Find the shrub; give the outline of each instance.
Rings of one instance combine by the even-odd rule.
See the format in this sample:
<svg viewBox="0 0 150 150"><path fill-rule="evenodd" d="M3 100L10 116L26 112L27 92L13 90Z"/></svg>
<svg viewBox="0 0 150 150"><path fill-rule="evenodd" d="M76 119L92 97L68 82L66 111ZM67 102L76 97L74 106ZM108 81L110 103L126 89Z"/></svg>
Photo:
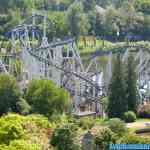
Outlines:
<svg viewBox="0 0 150 150"><path fill-rule="evenodd" d="M144 118L150 118L150 103L143 105L139 107L138 112L139 117Z"/></svg>
<svg viewBox="0 0 150 150"><path fill-rule="evenodd" d="M76 133L74 129L73 128L73 127L67 125L67 126L62 127L64 128L59 128L55 129L55 130L52 136L51 141L51 145L52 145L58 149L59 150L78 150L79 148L78 144L76 144L75 137L76 137Z"/></svg>
<svg viewBox="0 0 150 150"><path fill-rule="evenodd" d="M130 134L132 133L128 134L125 134L119 141L119 143L133 144L149 144L150 142L150 138L142 137L138 136L134 134Z"/></svg>
<svg viewBox="0 0 150 150"><path fill-rule="evenodd" d="M124 114L124 121L128 123L133 122L136 120L136 114L134 112L130 111L126 112Z"/></svg>
<svg viewBox="0 0 150 150"><path fill-rule="evenodd" d="M116 140L115 137L114 133L108 128L104 128L100 129L95 137L95 144L100 148L98 149L107 150L110 148L108 148L110 144L115 143Z"/></svg>
<svg viewBox="0 0 150 150"><path fill-rule="evenodd" d="M29 142L22 140L16 140L12 142L11 142L9 146L10 149L11 147L11 150L41 150L43 149L39 146L41 145L35 144L30 144Z"/></svg>
<svg viewBox="0 0 150 150"><path fill-rule="evenodd" d="M17 105L17 110L18 110L20 114L25 115L29 114L31 109L30 105L29 105L25 99L21 98L20 97L20 101L18 101L16 105Z"/></svg>
<svg viewBox="0 0 150 150"><path fill-rule="evenodd" d="M0 150L42 150L42 149L39 145L35 144L30 144L29 142L22 140L14 140L16 141L12 141L9 146L5 145L0 145Z"/></svg>
<svg viewBox="0 0 150 150"><path fill-rule="evenodd" d="M118 136L122 136L127 130L126 126L124 122L118 118L113 118L111 119L110 119L108 123L108 127L110 128L112 132L116 133Z"/></svg>
<svg viewBox="0 0 150 150"><path fill-rule="evenodd" d="M82 117L84 118L80 118L79 122L79 126L83 128L84 129L89 129L93 127L94 125L94 119L91 117Z"/></svg>
<svg viewBox="0 0 150 150"><path fill-rule="evenodd" d="M52 127L52 126L48 120L48 118L41 115L27 115L29 116L25 117L25 124L27 122L31 122L33 125L33 123L37 125L35 126L38 126L40 128L48 128Z"/></svg>
<svg viewBox="0 0 150 150"><path fill-rule="evenodd" d="M23 150L28 146L22 147L24 148L19 148L20 147L25 144L22 143L30 144L28 145L36 149L31 149L32 150L37 150L39 149L34 147L37 145L41 145L39 146L43 148L41 149L46 149L50 146L49 141L49 137L50 139L53 133L53 129L51 124L46 117L44 117L40 115L35 115L23 116L15 114L7 114L9 115L2 116L0 119L0 149L4 150L6 149L11 150L9 149L13 150L13 148L9 148L13 145L17 145L18 149L19 150ZM29 150L30 150L30 148L29 146Z"/></svg>
<svg viewBox="0 0 150 150"><path fill-rule="evenodd" d="M0 122L0 144L9 144L11 141L19 139L24 139L26 136L25 132L22 125L22 121L23 121L21 117L18 115L9 115L7 116L1 117Z"/></svg>

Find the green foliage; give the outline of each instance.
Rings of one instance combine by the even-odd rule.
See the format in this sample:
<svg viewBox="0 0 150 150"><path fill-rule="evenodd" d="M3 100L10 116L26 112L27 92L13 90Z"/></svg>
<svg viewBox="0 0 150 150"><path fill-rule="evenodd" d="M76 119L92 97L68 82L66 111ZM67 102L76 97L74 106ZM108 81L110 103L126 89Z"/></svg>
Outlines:
<svg viewBox="0 0 150 150"><path fill-rule="evenodd" d="M108 101L108 97L105 97L101 99L103 105L103 109L107 112L109 100Z"/></svg>
<svg viewBox="0 0 150 150"><path fill-rule="evenodd" d="M137 87L137 77L135 69L136 68L135 66L134 57L130 54L128 58L128 60L126 66L126 74L125 78L126 82L126 96L128 97L126 97L128 105L128 110L131 110L135 112L137 111L138 94Z"/></svg>
<svg viewBox="0 0 150 150"><path fill-rule="evenodd" d="M9 146L4 145L0 145L0 150L11 150L9 149L14 150L42 150L42 148L37 144L30 144L30 143L23 140L15 140L11 142Z"/></svg>
<svg viewBox="0 0 150 150"><path fill-rule="evenodd" d="M69 102L68 100L69 96L67 92L63 89L62 88L58 88L52 81L44 79L40 80L34 80L30 83L25 96L27 101L31 107L31 111L37 113L43 114L49 117L53 114L57 112L59 114L60 114L66 110L68 110L67 109Z"/></svg>
<svg viewBox="0 0 150 150"><path fill-rule="evenodd" d="M80 118L79 122L79 126L84 129L90 129L94 126L95 122L95 120L91 117L82 117L84 118Z"/></svg>
<svg viewBox="0 0 150 150"><path fill-rule="evenodd" d="M146 14L150 14L150 1L148 0L136 0L135 5L135 6L137 10L142 12Z"/></svg>
<svg viewBox="0 0 150 150"><path fill-rule="evenodd" d="M110 119L108 123L108 127L110 128L112 132L116 133L118 136L122 136L127 130L126 126L124 122L118 118L112 118L114 119Z"/></svg>
<svg viewBox="0 0 150 150"><path fill-rule="evenodd" d="M134 112L130 111L126 112L124 114L124 121L127 123L135 122L136 120L136 114Z"/></svg>
<svg viewBox="0 0 150 150"><path fill-rule="evenodd" d="M150 118L150 103L147 103L147 104L139 106L138 112L138 116L142 118Z"/></svg>
<svg viewBox="0 0 150 150"><path fill-rule="evenodd" d="M17 148L23 150L29 149L34 150L38 150L47 149L49 146L50 148L49 139L52 135L53 129L54 128L53 124L50 123L47 118L40 115L35 115L23 116L15 114L7 114L9 115L2 116L0 119L0 150L7 149L17 150Z"/></svg>
<svg viewBox="0 0 150 150"><path fill-rule="evenodd" d="M132 133L128 134L125 134L119 141L119 143L133 144L149 144L150 143L150 139L145 137L141 137L134 134L130 134Z"/></svg>
<svg viewBox="0 0 150 150"><path fill-rule="evenodd" d="M16 112L18 111L16 105L17 101L18 103L20 99L20 91L17 85L15 78L9 75L5 74L0 74L0 115L3 115L1 114L6 113L11 111Z"/></svg>
<svg viewBox="0 0 150 150"><path fill-rule="evenodd" d="M77 2L77 1L73 3L69 8L67 12L66 18L69 28L70 31L72 36L77 37L75 38L79 38L80 34L81 35L87 34L89 27L89 23L86 15L83 11L83 6L81 2Z"/></svg>
<svg viewBox="0 0 150 150"><path fill-rule="evenodd" d="M94 0L82 0L82 1L84 8L85 12L93 11L95 9L96 1Z"/></svg>
<svg viewBox="0 0 150 150"><path fill-rule="evenodd" d="M150 11L150 4L149 0L134 0L130 1L126 0L83 0L79 1L71 0L42 0L44 1L38 0L0 0L0 9L1 15L3 19L0 19L0 25L3 25L0 29L0 33L3 33L21 20L30 15L32 10L32 9L41 10L46 10L51 17L57 19L54 20L55 26L48 29L48 36L52 38L53 35L58 35L56 36L63 38L64 34L68 35L68 31L70 31L71 35L78 37L79 35L84 34L92 35L95 34L98 36L114 41L115 40L120 40L129 39L130 40L149 39L150 25L149 17ZM5 16L10 16L9 20L5 20ZM67 14L67 21L63 19L66 17L65 14ZM120 32L119 36L117 36L116 32ZM95 9L96 4L99 9ZM66 25L66 21L69 24Z"/></svg>
<svg viewBox="0 0 150 150"><path fill-rule="evenodd" d="M48 13L48 17L53 24L50 29L49 27L47 30L48 34L47 32L49 38L52 39L55 37L60 38L61 38L65 37L68 33L68 26L66 22L65 13L66 12L61 12L55 11L57 12L50 12Z"/></svg>
<svg viewBox="0 0 150 150"><path fill-rule="evenodd" d="M113 132L108 128L103 128L99 130L95 137L95 144L100 148L98 149L107 150L109 149L109 145L113 143L115 143L116 139Z"/></svg>
<svg viewBox="0 0 150 150"><path fill-rule="evenodd" d="M17 105L17 110L18 110L20 114L25 115L29 114L31 109L30 105L26 102L27 101L22 98L20 98L20 102L19 100L16 105Z"/></svg>
<svg viewBox="0 0 150 150"><path fill-rule="evenodd" d="M9 145L10 142L14 140L23 139L26 137L26 134L21 123L22 123L22 118L18 116L12 115L7 115L9 116L4 116L0 118L0 144L5 144Z"/></svg>
<svg viewBox="0 0 150 150"><path fill-rule="evenodd" d="M78 146L75 140L76 133L75 129L74 131L72 127L67 125L67 126L63 128L59 128L55 129L55 130L52 136L51 143L51 144L59 150L79 150L79 144Z"/></svg>
<svg viewBox="0 0 150 150"><path fill-rule="evenodd" d="M51 128L52 126L49 121L48 118L41 115L37 115L31 114L33 115L29 115L25 118L24 118L26 122L31 122L32 124L36 124L36 126L38 126L40 128Z"/></svg>
<svg viewBox="0 0 150 150"><path fill-rule="evenodd" d="M122 63L120 54L119 54L114 62L114 66L111 82L109 88L109 94L108 99L109 97L108 110L108 116L112 118L115 117L121 118L123 115L125 111L126 113L128 106L127 108L126 93L126 85L124 81L124 76L123 65Z"/></svg>

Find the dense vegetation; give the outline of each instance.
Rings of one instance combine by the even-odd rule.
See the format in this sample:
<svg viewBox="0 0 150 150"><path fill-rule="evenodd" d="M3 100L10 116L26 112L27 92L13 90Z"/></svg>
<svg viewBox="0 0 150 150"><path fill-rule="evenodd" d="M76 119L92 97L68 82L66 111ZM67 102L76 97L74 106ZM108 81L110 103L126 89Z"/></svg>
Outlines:
<svg viewBox="0 0 150 150"><path fill-rule="evenodd" d="M108 113L109 117L116 117L123 118L124 113L127 111L134 111L135 113L137 112L138 100L137 78L137 76L135 70L135 63L132 55L130 54L128 57L127 62L124 63L122 62L120 53L119 53L114 61L114 67L111 80L109 87L109 92L108 96L109 100L108 107Z"/></svg>
<svg viewBox="0 0 150 150"><path fill-rule="evenodd" d="M46 0L41 1L39 0L0 0L0 13L1 11L0 20L0 26L1 24L0 32L3 36L5 32L14 25L19 23L21 21L27 16L31 15L32 9L46 10L48 15L50 19L56 26L49 28L49 32L51 37L56 36L61 38L67 35L72 35L77 37L80 35L91 35L98 36L105 39L113 40L127 40L125 39L132 40L149 40L150 26L150 0L121 0L123 1L117 0L116 1L110 0L82 0L78 1L72 0L52 0L54 1Z"/></svg>

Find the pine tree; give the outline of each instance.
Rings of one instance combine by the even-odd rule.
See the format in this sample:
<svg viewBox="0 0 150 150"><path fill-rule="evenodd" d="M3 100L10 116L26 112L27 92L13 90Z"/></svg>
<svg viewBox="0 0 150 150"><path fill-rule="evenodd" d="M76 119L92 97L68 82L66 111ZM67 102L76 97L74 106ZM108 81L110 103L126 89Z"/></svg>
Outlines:
<svg viewBox="0 0 150 150"><path fill-rule="evenodd" d="M112 118L113 117L117 117L121 118L123 116L124 112L128 111L127 110L127 106L126 93L126 85L124 80L124 76L123 65L122 63L120 54L118 54L116 60L114 62L114 66L111 82L109 86L109 94L108 99L109 97L108 112L108 116Z"/></svg>
<svg viewBox="0 0 150 150"><path fill-rule="evenodd" d="M128 58L128 60L126 64L126 74L125 78L126 82L126 91L128 106L128 110L130 110L136 112L137 106L137 94L138 96L137 89L137 77L135 69L135 65L133 56L130 54Z"/></svg>

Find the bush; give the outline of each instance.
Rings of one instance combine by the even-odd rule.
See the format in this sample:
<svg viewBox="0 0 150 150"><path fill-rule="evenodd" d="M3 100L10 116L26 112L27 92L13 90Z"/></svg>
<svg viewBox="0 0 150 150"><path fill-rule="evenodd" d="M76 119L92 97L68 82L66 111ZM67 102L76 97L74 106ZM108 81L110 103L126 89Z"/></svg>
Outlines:
<svg viewBox="0 0 150 150"><path fill-rule="evenodd" d="M116 133L118 136L122 136L127 130L126 126L124 122L118 118L112 118L114 119L110 119L108 123L108 127L110 128L112 132Z"/></svg>
<svg viewBox="0 0 150 150"><path fill-rule="evenodd" d="M30 144L29 142L22 140L16 140L12 142L11 142L9 146L10 149L13 150L41 150L43 149L39 146L41 145L35 144Z"/></svg>
<svg viewBox="0 0 150 150"><path fill-rule="evenodd" d="M18 110L20 114L25 115L29 114L31 109L30 105L29 105L25 99L21 98L20 97L20 101L18 101L16 105L17 105L17 110Z"/></svg>
<svg viewBox="0 0 150 150"><path fill-rule="evenodd" d="M26 134L23 128L22 123L23 120L22 119L19 115L6 115L8 116L4 116L0 118L0 144L8 144L12 141L14 140L23 139L26 137Z"/></svg>
<svg viewBox="0 0 150 150"><path fill-rule="evenodd" d="M126 112L124 114L124 121L127 123L134 122L136 119L136 114L134 112L130 111Z"/></svg>
<svg viewBox="0 0 150 150"><path fill-rule="evenodd" d="M94 125L94 119L91 117L82 117L84 118L80 118L79 122L79 126L84 129L89 129L93 127Z"/></svg>
<svg viewBox="0 0 150 150"><path fill-rule="evenodd" d="M125 134L119 141L119 143L133 144L149 144L150 142L150 138L142 137L138 136L134 134Z"/></svg>
<svg viewBox="0 0 150 150"><path fill-rule="evenodd" d="M100 129L95 137L95 143L98 147L100 149L104 150L108 150L109 149L109 145L115 143L116 139L114 133L108 128L104 128Z"/></svg>
<svg viewBox="0 0 150 150"><path fill-rule="evenodd" d="M51 141L51 145L52 145L58 149L59 150L77 150L79 149L79 145L77 144L76 143L75 138L76 140L75 136L76 138L76 130L75 132L74 127L70 126L66 125L68 126L64 126L63 128L59 128L55 129L55 130L52 136Z"/></svg>
<svg viewBox="0 0 150 150"><path fill-rule="evenodd" d="M138 112L138 116L142 118L150 118L150 103L143 105L139 107Z"/></svg>
<svg viewBox="0 0 150 150"><path fill-rule="evenodd" d="M0 145L0 150L42 150L42 149L39 145L35 144L30 144L29 142L22 140L16 140L12 142L11 142L9 146L5 145Z"/></svg>
<svg viewBox="0 0 150 150"><path fill-rule="evenodd" d="M53 128L51 124L46 117L44 117L40 115L35 115L23 116L15 114L7 114L9 115L2 116L0 119L0 149L4 150L6 149L11 150L9 149L13 150L13 148L9 148L13 145L19 145L15 147L18 147L18 150L24 150L25 147L23 145L25 145L23 143L29 144L29 147L31 144L31 148L33 145L33 149L36 145L38 146L39 144L41 148L42 146L42 149L46 149L50 146L49 141L49 137L50 139L53 133ZM38 148L36 148L32 150L38 150ZM19 147L23 146L22 148L19 148ZM30 150L30 146L29 149Z"/></svg>

